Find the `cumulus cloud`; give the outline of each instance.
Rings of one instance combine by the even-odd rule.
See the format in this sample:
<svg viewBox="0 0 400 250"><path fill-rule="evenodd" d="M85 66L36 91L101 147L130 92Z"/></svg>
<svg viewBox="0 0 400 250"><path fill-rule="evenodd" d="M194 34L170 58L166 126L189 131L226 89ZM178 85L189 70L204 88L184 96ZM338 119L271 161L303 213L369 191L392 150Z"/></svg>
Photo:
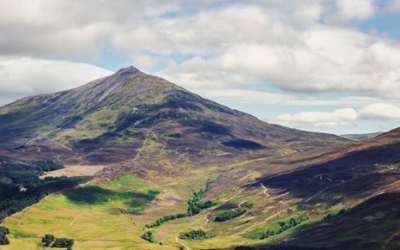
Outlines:
<svg viewBox="0 0 400 250"><path fill-rule="evenodd" d="M303 112L292 114L282 114L272 119L271 122L291 127L303 129L329 129L348 128L356 126L355 121L358 120L391 121L400 121L400 107L396 105L388 103L373 103L368 105L367 105L358 110L351 108L338 109L331 112Z"/></svg>
<svg viewBox="0 0 400 250"><path fill-rule="evenodd" d="M82 85L92 80L111 74L113 72L85 63L77 63L65 61L46 60L42 59L28 58L14 58L0 57L0 105L5 104L10 101L30 95L48 93L69 89Z"/></svg>
<svg viewBox="0 0 400 250"><path fill-rule="evenodd" d="M138 53L144 40L152 40L146 50L154 54L161 53L167 55L181 54L186 55L198 55L178 64L171 64L159 73L187 87L198 86L226 88L255 83L271 85L286 91L301 93L327 93L353 92L359 95L386 98L400 98L400 44L393 41L368 34L343 26L320 24L315 20L323 15L317 10L322 7L314 2L316 11L312 13L303 12L303 15L309 15L314 22L300 21L295 26L292 22L294 11L289 14L275 12L257 5L236 5L204 11L193 15L170 19L159 19L145 26L116 38L115 43L121 48L129 51L133 54ZM368 17L361 15L342 19L347 19ZM369 4L373 1L361 1Z"/></svg>
<svg viewBox="0 0 400 250"><path fill-rule="evenodd" d="M128 0L110 1L75 0L16 0L12 2L5 0L0 0L0 29L1 33L0 40L0 54L5 55L17 55L42 57L46 56L72 58L84 56L95 57L99 55L101 45L109 44L109 38L137 26L141 19L156 17L165 13L179 10L181 1L173 0L168 2L159 0L133 1Z"/></svg>
<svg viewBox="0 0 400 250"><path fill-rule="evenodd" d="M361 119L378 120L390 121L391 120L400 120L400 107L389 103L375 103L367 106L360 110L359 114L359 118Z"/></svg>
<svg viewBox="0 0 400 250"><path fill-rule="evenodd" d="M14 1L0 0L0 55L25 56L69 60L98 57L103 47L109 46L128 53L134 62L145 69L158 68L160 60L165 68L156 72L187 87L210 87L224 89L243 87L247 84L261 84L272 85L285 91L304 93L335 92L352 92L367 96L400 98L400 44L360 32L348 25L343 25L355 20L365 20L377 14L379 0L304 0L300 1L280 0L245 1L203 0L188 2L181 0L164 1L158 0L134 1L127 0L113 1L71 0L18 0ZM390 6L399 6L399 0L392 0ZM176 62L173 58L185 58Z"/></svg>
<svg viewBox="0 0 400 250"><path fill-rule="evenodd" d="M336 11L333 15L328 18L328 21L333 22L340 23L347 22L355 20L364 20L371 17L375 14L377 10L377 6L375 4L376 0L336 0L335 5L336 3Z"/></svg>
<svg viewBox="0 0 400 250"><path fill-rule="evenodd" d="M358 119L356 110L349 108L345 109L338 109L332 112L302 112L295 114L283 114L278 116L274 118L271 122L294 128L309 129L317 128L318 129L323 129L344 128L355 127L354 120Z"/></svg>

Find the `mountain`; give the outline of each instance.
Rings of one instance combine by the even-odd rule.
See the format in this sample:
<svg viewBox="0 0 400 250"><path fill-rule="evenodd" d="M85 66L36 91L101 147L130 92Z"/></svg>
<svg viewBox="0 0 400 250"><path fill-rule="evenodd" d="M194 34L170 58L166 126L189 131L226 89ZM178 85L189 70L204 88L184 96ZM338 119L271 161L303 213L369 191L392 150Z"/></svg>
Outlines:
<svg viewBox="0 0 400 250"><path fill-rule="evenodd" d="M96 80L77 88L52 94L39 95L22 99L0 108L0 148L12 156L29 160L42 157L60 160L67 163L79 163L83 162L100 164L132 160L150 140L165 152L177 151L190 153L192 155L209 155L240 154L249 150L271 155L306 151L316 147L321 147L347 141L342 138L327 134L305 132L263 122L252 116L239 111L233 110L201 97L163 79L146 74L133 67L120 70L113 75Z"/></svg>
<svg viewBox="0 0 400 250"><path fill-rule="evenodd" d="M7 217L2 224L10 229L10 244L3 249L40 249L40 238L49 233L61 238L75 239L74 249L258 249L344 250L349 249L382 250L393 249L400 240L400 153L400 128L363 141L353 141L327 134L305 132L263 122L252 116L205 99L163 79L143 73L132 66L78 88L57 93L24 98L0 109L0 154L19 159L1 158L8 167L6 173L1 167L0 194L6 198L0 200L0 218ZM66 164L64 168L48 159Z"/></svg>
<svg viewBox="0 0 400 250"><path fill-rule="evenodd" d="M359 141L369 139L380 135L384 133L385 132L376 132L376 133L358 134L353 134L339 135L342 137L350 140Z"/></svg>

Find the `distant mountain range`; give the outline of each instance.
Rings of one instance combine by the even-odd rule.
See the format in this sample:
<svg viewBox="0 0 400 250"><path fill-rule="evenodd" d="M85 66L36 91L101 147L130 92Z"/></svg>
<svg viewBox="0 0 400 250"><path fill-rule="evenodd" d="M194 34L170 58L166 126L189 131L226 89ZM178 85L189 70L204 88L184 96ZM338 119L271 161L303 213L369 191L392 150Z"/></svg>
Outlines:
<svg viewBox="0 0 400 250"><path fill-rule="evenodd" d="M384 133L385 132L374 132L376 133L359 134L351 134L341 135L341 137L351 140L358 141L364 140L368 139L373 138L380 135Z"/></svg>

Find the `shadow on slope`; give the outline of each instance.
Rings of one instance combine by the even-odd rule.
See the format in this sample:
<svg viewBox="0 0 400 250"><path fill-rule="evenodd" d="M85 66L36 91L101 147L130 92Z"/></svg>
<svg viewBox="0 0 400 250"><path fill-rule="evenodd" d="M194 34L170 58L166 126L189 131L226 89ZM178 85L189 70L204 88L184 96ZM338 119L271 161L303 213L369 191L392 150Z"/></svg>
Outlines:
<svg viewBox="0 0 400 250"><path fill-rule="evenodd" d="M385 245L400 241L399 227L400 229L400 192L390 193L381 194L365 201L342 215L331 219L326 219L316 223L307 226L296 232L291 235L291 239L289 244L294 244L318 246L326 246L335 249L354 249L375 250L382 249L384 244Z"/></svg>
<svg viewBox="0 0 400 250"><path fill-rule="evenodd" d="M307 211L312 216L327 212L323 208L327 209L335 205L342 207L352 208L343 215L329 219L324 219L315 223L299 228L286 238L289 244L331 248L338 249L359 249L378 250L385 244L400 239L400 200L399 185L400 170L398 166L400 159L400 142L381 146L375 146L355 151L348 152L340 157L326 162L309 166L299 170L276 176L261 178L257 185L264 184L267 188L272 189L276 192L289 192L292 197L302 199L296 205L299 210Z"/></svg>
<svg viewBox="0 0 400 250"><path fill-rule="evenodd" d="M362 199L376 192L376 191L397 180L400 172L396 164L400 163L400 143L396 143L388 145L372 147L364 150L350 152L337 159L303 168L299 170L276 176L261 178L257 184L262 183L267 187L273 189L279 189L287 191L293 196L299 198L303 198L306 203L311 204L320 201L327 202L329 197L339 194L343 195L343 199L350 198Z"/></svg>
<svg viewBox="0 0 400 250"><path fill-rule="evenodd" d="M148 190L145 192L138 192L125 190L123 191L118 191L106 189L99 186L85 186L87 187L82 187L66 192L65 195L68 199L68 200L76 205L81 205L104 206L108 208L115 213L116 209L124 213L140 214L144 207L150 203L160 192L157 190Z"/></svg>

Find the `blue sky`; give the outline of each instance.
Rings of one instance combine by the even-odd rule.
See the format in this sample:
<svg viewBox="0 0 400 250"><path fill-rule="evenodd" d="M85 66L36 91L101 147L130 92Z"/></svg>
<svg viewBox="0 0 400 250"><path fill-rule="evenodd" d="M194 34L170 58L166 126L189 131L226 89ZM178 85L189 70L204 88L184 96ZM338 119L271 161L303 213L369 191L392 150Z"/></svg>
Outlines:
<svg viewBox="0 0 400 250"><path fill-rule="evenodd" d="M121 1L57 0L18 0L14 2L1 0L0 18L0 105L8 103L24 96L57 91L73 88L131 65L145 72L160 76L203 96L231 107L254 115L265 121L295 128L339 134L384 131L398 127L400 114L400 0L306 0L300 1L278 0L241 1L211 0L188 1L174 0Z"/></svg>

